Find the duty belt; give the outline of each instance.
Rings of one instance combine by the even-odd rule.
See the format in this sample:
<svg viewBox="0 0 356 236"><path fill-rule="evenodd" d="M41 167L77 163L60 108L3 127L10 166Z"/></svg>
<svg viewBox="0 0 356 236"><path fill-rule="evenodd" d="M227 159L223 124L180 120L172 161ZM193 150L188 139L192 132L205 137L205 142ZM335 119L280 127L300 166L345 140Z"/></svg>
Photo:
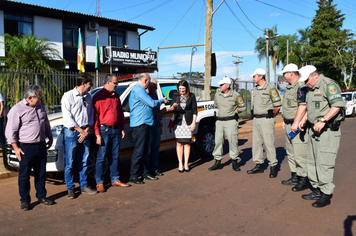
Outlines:
<svg viewBox="0 0 356 236"><path fill-rule="evenodd" d="M270 114L266 114L258 115L254 114L254 118L273 118L273 116L268 115Z"/></svg>
<svg viewBox="0 0 356 236"><path fill-rule="evenodd" d="M293 124L294 123L294 119L284 119L284 123L290 125L288 124Z"/></svg>
<svg viewBox="0 0 356 236"><path fill-rule="evenodd" d="M235 116L231 116L229 117L216 117L216 120L223 121L233 120L237 118Z"/></svg>

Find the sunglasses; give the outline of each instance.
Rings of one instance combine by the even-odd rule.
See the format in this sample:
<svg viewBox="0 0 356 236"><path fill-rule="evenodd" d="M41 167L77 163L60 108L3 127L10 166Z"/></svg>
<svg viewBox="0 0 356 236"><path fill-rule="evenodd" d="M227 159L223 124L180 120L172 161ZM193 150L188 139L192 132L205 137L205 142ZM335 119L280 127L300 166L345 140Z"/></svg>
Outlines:
<svg viewBox="0 0 356 236"><path fill-rule="evenodd" d="M115 82L111 81L113 84L118 85L119 83L120 82Z"/></svg>
<svg viewBox="0 0 356 236"><path fill-rule="evenodd" d="M220 87L224 85L225 84L221 84L219 85Z"/></svg>

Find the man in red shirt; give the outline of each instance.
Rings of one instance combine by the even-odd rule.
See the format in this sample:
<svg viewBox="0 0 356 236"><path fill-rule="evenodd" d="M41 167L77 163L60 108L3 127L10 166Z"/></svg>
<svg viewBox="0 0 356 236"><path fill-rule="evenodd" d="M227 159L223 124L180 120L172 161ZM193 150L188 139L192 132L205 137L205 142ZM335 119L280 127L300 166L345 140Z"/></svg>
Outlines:
<svg viewBox="0 0 356 236"><path fill-rule="evenodd" d="M107 74L104 88L94 95L92 100L94 107L94 129L96 137L96 142L99 146L96 163L96 172L95 176L97 185L96 188L99 193L105 191L104 184L104 175L105 155L108 159L108 163L110 170L111 183L113 186L126 187L130 186L130 185L123 183L119 180L119 160L120 140L125 137L124 126L124 116L121 103L120 98L116 90L118 84L118 80L116 76L112 74Z"/></svg>

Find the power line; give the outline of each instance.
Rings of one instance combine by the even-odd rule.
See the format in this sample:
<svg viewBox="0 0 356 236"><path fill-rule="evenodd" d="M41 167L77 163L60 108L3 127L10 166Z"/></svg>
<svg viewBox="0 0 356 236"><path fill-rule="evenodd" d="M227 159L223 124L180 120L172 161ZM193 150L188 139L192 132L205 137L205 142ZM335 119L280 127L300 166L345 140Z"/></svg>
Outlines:
<svg viewBox="0 0 356 236"><path fill-rule="evenodd" d="M238 0L235 0L236 3L242 12L252 25L254 26L258 29L262 31L265 31L261 29L254 24L245 13L237 1Z"/></svg>
<svg viewBox="0 0 356 236"><path fill-rule="evenodd" d="M278 9L289 13L295 15L308 19L313 19L311 18L300 14L294 13L296 12L289 11L287 10L273 5L259 0L254 0L256 1L269 6L275 8L277 8Z"/></svg>
<svg viewBox="0 0 356 236"><path fill-rule="evenodd" d="M173 28L164 39L159 45L158 47L160 47L163 43L169 36L178 25L183 19L185 16L189 11L195 3L197 0L195 0L185 13L182 17Z"/></svg>
<svg viewBox="0 0 356 236"><path fill-rule="evenodd" d="M223 2L227 5L227 6L233 15L238 21L245 29L248 34L254 39L256 38L248 29L236 15L232 10L226 1Z"/></svg>

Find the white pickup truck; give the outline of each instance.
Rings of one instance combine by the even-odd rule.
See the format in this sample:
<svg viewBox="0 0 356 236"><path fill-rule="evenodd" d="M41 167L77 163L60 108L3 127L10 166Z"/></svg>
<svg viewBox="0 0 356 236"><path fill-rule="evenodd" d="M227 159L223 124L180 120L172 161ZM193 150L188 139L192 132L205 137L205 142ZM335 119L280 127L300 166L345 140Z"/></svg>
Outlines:
<svg viewBox="0 0 356 236"><path fill-rule="evenodd" d="M214 142L215 122L214 113L218 111L213 107L213 101L197 101L198 113L196 127L193 133L193 146L199 155L204 156L211 156L215 144ZM62 131L63 127L62 112L49 115L49 119L54 139L53 145L48 151L47 164L46 168L47 172L59 172L64 171L64 156L63 133ZM124 112L125 122L125 138L121 141L120 148L120 158L130 158L133 151L133 143L131 139L129 122L130 122L129 94L138 81L120 82L116 90L120 96ZM173 112L162 114L163 131L161 137L161 144L160 151L164 151L175 148L176 144L174 133L172 129L167 128ZM172 98L173 94L177 91L177 86L178 80L157 80L157 94L159 99L165 97ZM4 165L7 169L15 170L19 168L19 163L12 149L11 145L7 144L3 149ZM92 148L90 156L88 159L88 176L94 176L96 155L96 145L94 140L92 140ZM96 88L89 93L93 95L102 88ZM168 105L161 104L161 108Z"/></svg>
<svg viewBox="0 0 356 236"><path fill-rule="evenodd" d="M356 93L355 89L342 89L341 92L341 94L345 102L346 106L345 105L345 110L346 116L356 117Z"/></svg>

